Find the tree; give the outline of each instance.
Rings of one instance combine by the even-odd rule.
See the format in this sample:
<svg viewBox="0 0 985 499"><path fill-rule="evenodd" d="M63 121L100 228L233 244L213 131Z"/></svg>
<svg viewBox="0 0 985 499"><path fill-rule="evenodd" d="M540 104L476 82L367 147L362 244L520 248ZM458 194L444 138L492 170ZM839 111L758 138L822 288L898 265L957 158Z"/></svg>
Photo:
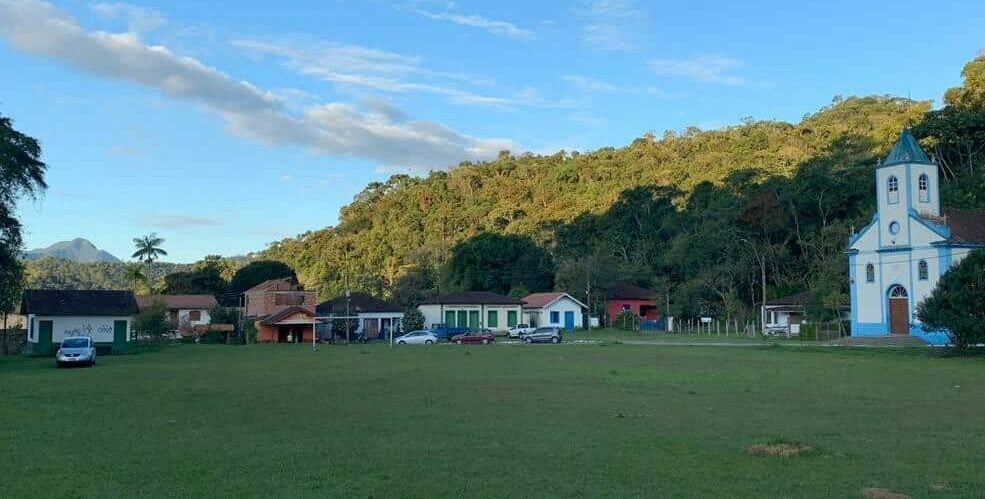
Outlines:
<svg viewBox="0 0 985 499"><path fill-rule="evenodd" d="M127 263L125 269L125 276L127 280L131 285L131 291L136 292L138 283L147 281L146 275L140 264L131 263Z"/></svg>
<svg viewBox="0 0 985 499"><path fill-rule="evenodd" d="M141 335L148 337L158 342L162 340L164 336L177 328L177 324L172 323L169 318L168 309L167 305L160 301L156 301L143 308L134 318L133 325L133 329L137 338Z"/></svg>
<svg viewBox="0 0 985 499"><path fill-rule="evenodd" d="M403 331L409 332L410 331L420 330L424 328L425 318L423 314L416 308L410 308L405 311L402 323Z"/></svg>
<svg viewBox="0 0 985 499"><path fill-rule="evenodd" d="M173 273L165 276L164 294L205 294L222 295L227 293L228 285L222 277L224 265L220 256L214 255L208 255L202 260L195 263L191 271Z"/></svg>
<svg viewBox="0 0 985 499"><path fill-rule="evenodd" d="M42 193L47 187L44 177L47 167L40 159L42 151L37 140L14 129L10 119L0 114L0 313L4 320L3 354L6 354L6 317L16 307L23 285L23 267L19 261L22 245L22 225L15 215L16 202L22 195L34 198Z"/></svg>
<svg viewBox="0 0 985 499"><path fill-rule="evenodd" d="M11 260L0 265L0 316L2 316L2 323L3 333L0 339L0 344L2 344L2 354L7 356L8 352L7 336L8 322L8 315L14 312L19 304L22 291L23 275L23 266L18 260Z"/></svg>
<svg viewBox="0 0 985 499"><path fill-rule="evenodd" d="M167 256L167 252L160 246L166 241L155 233L150 233L152 234L132 239L137 250L133 253L132 257L149 264L157 259L161 256Z"/></svg>
<svg viewBox="0 0 985 499"><path fill-rule="evenodd" d="M458 244L453 248L451 257L443 269L443 281L447 289L475 291L489 291L506 295L514 288L525 288L531 291L547 291L553 289L554 279L554 263L548 252L534 243L530 238L516 235L502 235L491 233L484 233Z"/></svg>
<svg viewBox="0 0 985 499"><path fill-rule="evenodd" d="M932 294L918 306L918 317L925 325L937 330L947 330L953 344L960 351L965 351L971 345L985 343L985 286L985 250L976 250L942 276Z"/></svg>
<svg viewBox="0 0 985 499"><path fill-rule="evenodd" d="M229 290L232 293L241 293L259 284L268 280L290 277L296 279L297 275L292 268L283 262L270 260L259 260L250 263L237 271L232 278L230 283Z"/></svg>

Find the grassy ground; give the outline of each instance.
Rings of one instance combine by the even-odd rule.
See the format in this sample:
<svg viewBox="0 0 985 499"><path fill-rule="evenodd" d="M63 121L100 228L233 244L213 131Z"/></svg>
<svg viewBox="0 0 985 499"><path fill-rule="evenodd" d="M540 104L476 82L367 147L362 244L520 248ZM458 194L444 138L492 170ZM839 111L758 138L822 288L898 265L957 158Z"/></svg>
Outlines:
<svg viewBox="0 0 985 499"><path fill-rule="evenodd" d="M982 359L936 358L913 352L810 350L776 348L654 347L566 344L562 345L461 347L452 345L390 349L382 345L326 347L315 353L304 347L183 346L135 356L103 358L95 369L54 370L49 359L0 359L0 416L3 496L156 497L635 497L858 497L864 487L880 487L918 497L980 497L985 484L981 458L985 453L985 392ZM793 458L750 456L748 446L778 440L809 444L815 451Z"/></svg>

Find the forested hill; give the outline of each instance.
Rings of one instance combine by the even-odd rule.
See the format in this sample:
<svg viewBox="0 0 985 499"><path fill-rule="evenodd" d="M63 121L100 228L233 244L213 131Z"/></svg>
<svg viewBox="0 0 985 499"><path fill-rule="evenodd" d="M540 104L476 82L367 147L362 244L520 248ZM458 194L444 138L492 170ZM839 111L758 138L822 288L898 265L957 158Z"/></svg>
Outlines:
<svg viewBox="0 0 985 499"><path fill-rule="evenodd" d="M976 208L980 200L969 186L981 181L971 161L966 165L959 149L938 135L962 135L962 140L982 140L979 115L965 103L930 112L930 103L890 97L842 98L795 124L747 119L740 125L709 131L690 129L657 137L649 133L624 147L543 155L502 153L495 161L462 164L446 172L434 172L424 178L396 175L384 183L372 183L341 211L339 225L273 244L265 254L292 265L304 283L317 289L323 297L341 293L347 273L351 288L391 296L408 303L440 288L483 287L498 291L534 291L524 280L479 282L446 265L458 244L482 233L526 236L551 254L555 286L583 296L587 283L600 291L618 281L628 281L670 293L675 313L740 314L750 309L758 290L758 257L767 261L770 295L813 288L832 309L846 302L843 249L853 227L862 228L874 211L873 168L907 125L948 165L946 198ZM983 71L979 59L966 67L965 72Z"/></svg>

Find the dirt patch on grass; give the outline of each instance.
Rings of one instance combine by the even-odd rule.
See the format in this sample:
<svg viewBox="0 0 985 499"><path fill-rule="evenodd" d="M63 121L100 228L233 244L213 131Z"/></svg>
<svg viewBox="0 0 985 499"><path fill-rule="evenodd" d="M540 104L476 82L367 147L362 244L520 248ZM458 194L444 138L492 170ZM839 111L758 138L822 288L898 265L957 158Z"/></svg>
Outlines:
<svg viewBox="0 0 985 499"><path fill-rule="evenodd" d="M769 443L752 445L746 448L746 454L756 456L771 456L787 458L796 457L812 453L815 449L809 445L795 442L771 442Z"/></svg>
<svg viewBox="0 0 985 499"><path fill-rule="evenodd" d="M888 489L872 487L870 488L866 488L862 490L862 497L869 499L911 499L911 496L895 492Z"/></svg>

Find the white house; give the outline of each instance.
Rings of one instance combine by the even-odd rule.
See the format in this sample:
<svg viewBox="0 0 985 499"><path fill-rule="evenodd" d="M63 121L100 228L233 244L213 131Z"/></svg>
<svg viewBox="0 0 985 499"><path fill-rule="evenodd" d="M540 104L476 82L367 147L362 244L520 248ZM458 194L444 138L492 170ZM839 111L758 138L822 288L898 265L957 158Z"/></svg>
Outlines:
<svg viewBox="0 0 985 499"><path fill-rule="evenodd" d="M388 338L390 333L395 333L401 330L404 313L398 305L389 303L364 293L357 292L346 296L341 296L317 305L316 310L316 315L321 322L318 326L319 336L324 339L331 336L332 326L331 317L354 317L357 322L356 332L363 334L367 339Z"/></svg>
<svg viewBox="0 0 985 499"><path fill-rule="evenodd" d="M471 329L486 328L495 331L504 331L518 324L522 313L521 301L510 297L488 292L459 292L437 296L423 302L418 308L425 318L425 327L429 329L432 325L443 323L453 327L466 327Z"/></svg>
<svg viewBox="0 0 985 499"><path fill-rule="evenodd" d="M904 130L887 158L876 169L877 212L870 223L850 239L848 247L852 336L914 335L934 344L944 344L949 341L945 333L925 330L916 317L917 306L932 292L941 276L974 249L985 247L985 213L963 210L941 209L938 165L927 156L909 130Z"/></svg>
<svg viewBox="0 0 985 499"><path fill-rule="evenodd" d="M764 305L765 328L768 332L794 335L799 334L801 324L807 323L806 316L806 307L814 301L814 295L810 292L802 292L768 301Z"/></svg>
<svg viewBox="0 0 985 499"><path fill-rule="evenodd" d="M65 337L78 336L89 336L98 348L107 349L114 353L124 353L130 350L132 316L139 312L133 293L128 291L82 290L26 290L23 295L20 313L26 317L28 334L25 351L28 355L51 356Z"/></svg>
<svg viewBox="0 0 985 499"><path fill-rule="evenodd" d="M522 298L524 322L534 327L547 326L553 326L562 327L569 331L574 329L583 327L583 310L588 309L585 305L568 294L563 292L552 292L548 293L535 293Z"/></svg>
<svg viewBox="0 0 985 499"><path fill-rule="evenodd" d="M168 318L175 324L180 332L193 332L196 326L208 326L211 322L210 312L218 305L214 295L149 295L136 297L139 308L143 310L155 303L162 303L167 309Z"/></svg>

